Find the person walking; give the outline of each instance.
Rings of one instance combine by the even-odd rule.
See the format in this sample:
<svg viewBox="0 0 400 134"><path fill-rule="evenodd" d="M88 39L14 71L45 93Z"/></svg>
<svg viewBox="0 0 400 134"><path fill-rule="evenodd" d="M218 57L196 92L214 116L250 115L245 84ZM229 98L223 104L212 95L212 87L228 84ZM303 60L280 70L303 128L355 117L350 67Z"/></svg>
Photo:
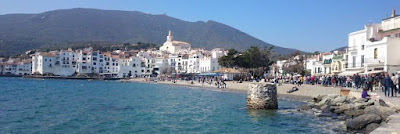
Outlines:
<svg viewBox="0 0 400 134"><path fill-rule="evenodd" d="M390 90L392 82L392 81L388 74L385 74L385 76L382 81L382 83L384 87L385 96L388 97L390 97Z"/></svg>
<svg viewBox="0 0 400 134"><path fill-rule="evenodd" d="M359 74L356 74L354 80L356 89L360 88L360 84L361 78Z"/></svg>
<svg viewBox="0 0 400 134"><path fill-rule="evenodd" d="M374 80L371 74L369 74L367 78L367 89L371 91L372 93L373 90L372 85L373 87L373 82Z"/></svg>
<svg viewBox="0 0 400 134"><path fill-rule="evenodd" d="M391 87L391 91L392 97L396 96L397 98L397 96L396 90L397 92L396 87L397 83L396 85L397 80L395 75L396 74L392 73L391 80L392 80Z"/></svg>

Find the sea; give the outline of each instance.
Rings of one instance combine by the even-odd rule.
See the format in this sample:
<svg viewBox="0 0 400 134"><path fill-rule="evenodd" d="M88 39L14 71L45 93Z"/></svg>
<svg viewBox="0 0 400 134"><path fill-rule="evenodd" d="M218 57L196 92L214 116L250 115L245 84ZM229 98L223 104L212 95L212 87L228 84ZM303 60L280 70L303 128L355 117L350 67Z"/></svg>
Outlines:
<svg viewBox="0 0 400 134"><path fill-rule="evenodd" d="M285 134L292 133L336 133L341 125L335 120L328 118L320 118L310 114L297 112L296 108L306 103L297 101L279 100L279 110L246 110L246 93L238 92L228 92L217 89L191 87L146 83L125 83L116 81L84 80L65 80L43 79L13 78L0 77L0 133L4 134L23 133L47 133L51 134L58 133L152 133L257 133Z"/></svg>

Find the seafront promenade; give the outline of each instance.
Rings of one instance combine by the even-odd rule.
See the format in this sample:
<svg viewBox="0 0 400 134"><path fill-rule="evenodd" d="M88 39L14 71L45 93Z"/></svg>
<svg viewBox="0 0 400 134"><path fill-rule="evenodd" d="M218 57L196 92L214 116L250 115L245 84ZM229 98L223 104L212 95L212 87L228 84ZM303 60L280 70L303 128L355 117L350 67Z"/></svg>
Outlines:
<svg viewBox="0 0 400 134"><path fill-rule="evenodd" d="M281 86L277 86L278 90L278 96L281 98L285 98L297 100L305 100L310 99L319 95L340 94L340 89L349 89L352 95L356 97L358 96L361 97L362 90L358 89L338 87L326 87L318 85L303 85L298 87L299 89L298 91L290 93L286 92L296 85L289 84L282 84ZM390 120L388 123L381 126L372 132L374 134L400 134L400 113L398 113L393 115L389 116ZM174 83L170 81L159 81L157 82L147 81L143 78L134 78L136 79L123 80L121 81L128 82L143 82L148 83L169 84L174 85L187 86L207 88L216 88L216 85L211 85L207 83L202 84L195 81L193 83L186 81L181 81L179 80ZM226 81L226 88L218 88L223 91L247 92L248 86L250 82L246 82L238 83L235 81ZM384 96L383 92L377 90L372 93L376 93L378 98L383 100L389 104L387 105L391 105L399 109L400 107L400 95L397 97L393 97L389 98Z"/></svg>

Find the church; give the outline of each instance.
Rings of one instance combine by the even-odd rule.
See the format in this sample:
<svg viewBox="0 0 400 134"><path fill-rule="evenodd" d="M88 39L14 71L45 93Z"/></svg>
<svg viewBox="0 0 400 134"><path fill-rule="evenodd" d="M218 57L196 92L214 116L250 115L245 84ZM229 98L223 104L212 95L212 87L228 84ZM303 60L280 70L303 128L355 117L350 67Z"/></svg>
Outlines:
<svg viewBox="0 0 400 134"><path fill-rule="evenodd" d="M191 49L191 45L189 43L181 41L177 41L173 40L172 32L170 30L168 33L167 39L165 43L160 48L161 51L171 53L171 54L182 53L186 51L189 51Z"/></svg>

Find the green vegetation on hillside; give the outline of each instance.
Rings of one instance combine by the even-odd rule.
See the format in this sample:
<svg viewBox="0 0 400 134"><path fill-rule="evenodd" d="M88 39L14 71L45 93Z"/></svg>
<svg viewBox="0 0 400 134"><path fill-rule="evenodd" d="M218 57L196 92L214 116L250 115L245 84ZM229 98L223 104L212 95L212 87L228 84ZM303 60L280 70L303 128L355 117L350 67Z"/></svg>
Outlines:
<svg viewBox="0 0 400 134"><path fill-rule="evenodd" d="M201 22L203 21L193 22L189 22L170 17L166 15L154 15L133 11L102 10L77 8L77 9L56 10L37 14L20 14L0 15L0 55L14 55L22 53L28 50L35 49L52 44L63 45L78 44L81 42L108 42L116 44L127 42L152 42L156 44L161 44L165 42L168 31L171 30L175 40L189 42L193 48L203 48L207 49L220 48L231 48L242 51L250 47L244 44L252 44L256 46L265 47L274 46L227 25L213 21ZM296 50L275 46L274 51L279 54L289 54Z"/></svg>

